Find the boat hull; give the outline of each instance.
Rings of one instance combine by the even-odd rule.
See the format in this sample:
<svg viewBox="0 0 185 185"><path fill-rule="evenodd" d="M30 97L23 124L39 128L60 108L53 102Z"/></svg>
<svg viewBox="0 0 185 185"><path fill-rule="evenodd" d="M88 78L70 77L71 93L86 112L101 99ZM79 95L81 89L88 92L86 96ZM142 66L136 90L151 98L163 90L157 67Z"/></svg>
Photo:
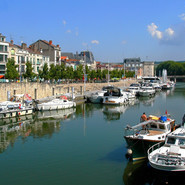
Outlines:
<svg viewBox="0 0 185 185"><path fill-rule="evenodd" d="M61 104L56 104L58 105L54 104L38 104L37 107L38 110L44 110L42 111L47 110L54 110L65 109L75 107L75 103L71 102L73 103Z"/></svg>
<svg viewBox="0 0 185 185"><path fill-rule="evenodd" d="M5 119L15 117L21 116L28 115L33 113L33 109L31 108L25 108L27 109L22 109L14 110L4 111L0 112L0 119Z"/></svg>
<svg viewBox="0 0 185 185"><path fill-rule="evenodd" d="M134 139L127 136L124 136L125 139L128 146L128 148L132 150L132 160L135 161L145 159L147 158L147 152L150 147L157 143L161 142L161 140L160 141L158 140L149 140L137 139L139 138L135 139L134 137ZM164 140L162 141L163 143L164 141Z"/></svg>
<svg viewBox="0 0 185 185"><path fill-rule="evenodd" d="M158 170L165 171L170 171L168 172L173 171L180 172L181 171L185 171L185 166L174 165L174 166L160 165L156 163L154 163L150 161L149 160L149 164L154 168Z"/></svg>
<svg viewBox="0 0 185 185"><path fill-rule="evenodd" d="M156 93L155 92L141 91L139 91L139 95L142 96L146 97L147 96L152 96Z"/></svg>

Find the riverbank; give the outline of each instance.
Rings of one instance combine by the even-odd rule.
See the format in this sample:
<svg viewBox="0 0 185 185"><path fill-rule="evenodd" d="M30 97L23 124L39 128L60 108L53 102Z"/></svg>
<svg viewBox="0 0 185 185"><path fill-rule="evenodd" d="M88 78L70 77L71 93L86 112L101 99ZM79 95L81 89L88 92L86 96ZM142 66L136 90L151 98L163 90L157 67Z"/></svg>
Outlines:
<svg viewBox="0 0 185 185"><path fill-rule="evenodd" d="M79 95L83 95L84 89L84 84L82 83L74 84L76 83L66 84L57 84L39 83L28 82L26 83L1 83L0 86L0 90L1 94L0 98L0 102L8 100L8 96L11 97L14 95L19 94L26 94L24 93L30 94L33 99L39 99L44 98L49 96L53 96L61 94L72 93L72 89L74 89L74 94ZM109 83L86 83L85 86L85 91L94 91L102 89L103 86L107 86L108 84ZM126 80L118 82L110 82L109 84L112 85L116 86L121 88L129 86L131 83L135 82L135 79L126 79Z"/></svg>

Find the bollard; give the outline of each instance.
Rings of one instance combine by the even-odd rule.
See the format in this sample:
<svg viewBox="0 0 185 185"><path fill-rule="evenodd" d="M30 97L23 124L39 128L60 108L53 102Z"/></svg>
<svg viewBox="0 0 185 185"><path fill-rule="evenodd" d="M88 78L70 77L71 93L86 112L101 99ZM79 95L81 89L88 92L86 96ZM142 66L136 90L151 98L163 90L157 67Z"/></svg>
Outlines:
<svg viewBox="0 0 185 185"><path fill-rule="evenodd" d="M7 100L10 101L10 91L7 91Z"/></svg>
<svg viewBox="0 0 185 185"><path fill-rule="evenodd" d="M84 87L80 86L80 94L83 95L83 88Z"/></svg>

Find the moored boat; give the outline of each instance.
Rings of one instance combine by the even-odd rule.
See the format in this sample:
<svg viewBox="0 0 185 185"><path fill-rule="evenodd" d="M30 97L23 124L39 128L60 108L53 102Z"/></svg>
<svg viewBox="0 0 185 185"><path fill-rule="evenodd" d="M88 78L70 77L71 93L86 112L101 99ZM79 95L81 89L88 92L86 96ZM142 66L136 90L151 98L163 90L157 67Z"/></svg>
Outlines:
<svg viewBox="0 0 185 185"><path fill-rule="evenodd" d="M138 93L139 93L139 96L145 96L143 97L148 96L153 96L155 93L155 88L154 90L152 86L142 86Z"/></svg>
<svg viewBox="0 0 185 185"><path fill-rule="evenodd" d="M111 105L121 105L125 104L128 100L128 98L126 94L122 93L122 90L119 88L114 87L116 88L109 90L108 89L106 93L104 93L103 99L102 103L104 104Z"/></svg>
<svg viewBox="0 0 185 185"><path fill-rule="evenodd" d="M44 111L45 110L53 110L64 109L69 108L76 107L76 103L72 101L70 101L66 99L54 99L48 102L46 102L39 104L37 104L37 109L40 110Z"/></svg>
<svg viewBox="0 0 185 185"><path fill-rule="evenodd" d="M185 128L179 128L167 135L165 142L165 144L161 143L154 145L148 150L148 159L151 166L156 169L166 171L185 171Z"/></svg>
<svg viewBox="0 0 185 185"><path fill-rule="evenodd" d="M0 119L4 119L8 118L21 116L31 114L33 113L33 107L34 106L30 105L25 106L25 105L19 102L17 102L5 101L0 104Z"/></svg>
<svg viewBox="0 0 185 185"><path fill-rule="evenodd" d="M168 118L165 116L158 117L156 116L152 116L150 115L147 121L142 122L134 126L127 126L125 129L125 135L124 137L127 143L129 149L131 150L132 154L132 159L135 160L146 159L147 155L147 152L148 148L155 144L160 142L164 142L167 134L169 134L174 128L175 119Z"/></svg>

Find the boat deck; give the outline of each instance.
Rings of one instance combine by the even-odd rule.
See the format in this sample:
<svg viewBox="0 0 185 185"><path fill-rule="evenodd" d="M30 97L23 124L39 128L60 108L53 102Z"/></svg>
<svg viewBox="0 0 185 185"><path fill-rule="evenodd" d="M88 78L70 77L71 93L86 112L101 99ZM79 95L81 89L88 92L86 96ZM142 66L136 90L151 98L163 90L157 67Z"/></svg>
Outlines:
<svg viewBox="0 0 185 185"><path fill-rule="evenodd" d="M150 136L155 135L159 135L165 133L162 131L152 130L148 130L148 135Z"/></svg>

